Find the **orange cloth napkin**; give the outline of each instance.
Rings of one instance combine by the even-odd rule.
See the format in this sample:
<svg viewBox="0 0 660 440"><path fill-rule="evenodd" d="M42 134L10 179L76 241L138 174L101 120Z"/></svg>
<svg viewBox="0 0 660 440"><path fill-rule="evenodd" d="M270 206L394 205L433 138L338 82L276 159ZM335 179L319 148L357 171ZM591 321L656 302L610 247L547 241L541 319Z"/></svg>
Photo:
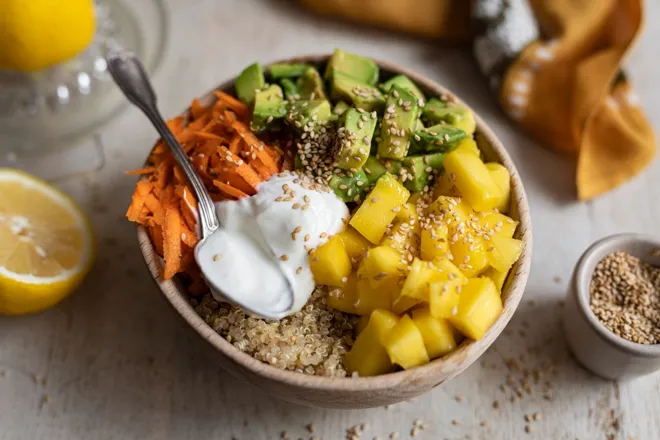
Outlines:
<svg viewBox="0 0 660 440"><path fill-rule="evenodd" d="M511 118L540 142L578 156L576 185L578 198L584 200L603 194L638 174L649 165L655 154L656 149L653 131L639 106L638 99L621 70L621 62L642 28L642 0L421 0L298 0L303 4L318 12L425 36L456 40L472 39L475 57L496 93L503 108Z"/></svg>

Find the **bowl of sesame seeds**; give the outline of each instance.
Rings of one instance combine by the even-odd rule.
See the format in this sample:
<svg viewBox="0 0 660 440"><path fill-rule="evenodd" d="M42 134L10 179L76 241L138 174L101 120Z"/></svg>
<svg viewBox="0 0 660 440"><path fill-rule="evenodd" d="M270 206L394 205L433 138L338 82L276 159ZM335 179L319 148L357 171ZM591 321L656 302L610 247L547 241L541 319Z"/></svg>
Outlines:
<svg viewBox="0 0 660 440"><path fill-rule="evenodd" d="M162 260L147 228L138 225L137 231L140 247L148 267L164 297L189 329L193 341L227 372L279 398L308 406L348 409L383 406L407 400L429 391L461 373L479 358L501 333L509 322L523 295L531 263L532 237L529 208L521 179L504 146L478 114L474 114L476 125L474 138L483 160L502 165L510 175L510 208L507 214L517 225L514 238L524 244L521 254L500 282L502 311L479 339L461 338L451 352L422 365L368 377L349 374L342 358L350 350L361 325L360 317L328 308L328 291L317 290L300 312L278 321L258 319L237 308L219 303L210 295L191 294L191 285L182 277L162 278ZM425 93L467 106L450 92L429 79L391 63L374 60L384 78L404 75ZM317 55L278 61L274 64L325 66L332 55ZM216 99L215 90L199 98L201 106L211 106ZM215 89L230 94L235 86L236 77ZM286 359L294 359L299 363L294 366ZM191 115L189 110L183 114L184 119Z"/></svg>
<svg viewBox="0 0 660 440"><path fill-rule="evenodd" d="M626 380L651 373L660 368L660 240L653 237L637 234L616 234L599 240L585 251L576 266L569 294L564 307L564 328L568 346L578 361L590 371L602 377L613 380Z"/></svg>

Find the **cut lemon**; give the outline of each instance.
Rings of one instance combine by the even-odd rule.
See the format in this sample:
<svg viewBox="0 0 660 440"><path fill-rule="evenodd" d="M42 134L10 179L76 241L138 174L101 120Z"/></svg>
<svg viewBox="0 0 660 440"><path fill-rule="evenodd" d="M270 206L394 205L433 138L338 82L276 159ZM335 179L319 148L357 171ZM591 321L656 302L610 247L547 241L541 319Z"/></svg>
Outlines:
<svg viewBox="0 0 660 440"><path fill-rule="evenodd" d="M93 234L89 221L77 203L62 192L43 181L17 170L0 168L0 314L17 315L41 311L56 304L75 290L80 284L91 267L94 253Z"/></svg>

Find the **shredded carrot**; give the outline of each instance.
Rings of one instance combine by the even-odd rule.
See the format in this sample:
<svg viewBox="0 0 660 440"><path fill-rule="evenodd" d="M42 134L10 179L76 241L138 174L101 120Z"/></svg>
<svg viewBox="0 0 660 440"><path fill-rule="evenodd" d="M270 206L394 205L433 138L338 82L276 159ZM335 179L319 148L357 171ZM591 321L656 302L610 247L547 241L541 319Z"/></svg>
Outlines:
<svg viewBox="0 0 660 440"><path fill-rule="evenodd" d="M287 166L290 159L280 148L266 144L250 130L250 109L234 97L222 91L216 91L216 103L206 106L196 99L190 105L189 119L179 116L168 121L168 125L185 151L209 192L213 201L234 200L255 194L259 184ZM126 214L129 220L146 226L157 253L165 259L164 278L168 279L182 272L191 292L201 294L207 289L194 261L194 248L200 238L197 234L198 226L197 202L184 173L175 163L174 157L160 139L154 147L145 166L126 173L140 176Z"/></svg>

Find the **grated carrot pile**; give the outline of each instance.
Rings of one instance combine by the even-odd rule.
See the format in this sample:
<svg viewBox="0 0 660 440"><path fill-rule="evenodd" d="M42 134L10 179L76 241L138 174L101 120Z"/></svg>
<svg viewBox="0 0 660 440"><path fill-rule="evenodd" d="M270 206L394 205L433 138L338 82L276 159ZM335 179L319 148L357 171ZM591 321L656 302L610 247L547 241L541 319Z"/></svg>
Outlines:
<svg viewBox="0 0 660 440"><path fill-rule="evenodd" d="M232 200L255 194L257 186L282 169L284 162L283 152L277 147L267 145L250 130L250 109L231 95L221 91L216 91L217 102L205 108L196 98L191 104L189 121L182 116L169 120L168 125L178 140L209 191L214 201ZM156 144L145 167L126 173L143 177L138 181L126 215L129 220L145 226L157 251L165 260L164 278L169 279L178 273L185 273L192 280L188 290L205 289L194 260L193 250L199 239L197 232L197 202L181 169L177 166L169 150L160 139Z"/></svg>

